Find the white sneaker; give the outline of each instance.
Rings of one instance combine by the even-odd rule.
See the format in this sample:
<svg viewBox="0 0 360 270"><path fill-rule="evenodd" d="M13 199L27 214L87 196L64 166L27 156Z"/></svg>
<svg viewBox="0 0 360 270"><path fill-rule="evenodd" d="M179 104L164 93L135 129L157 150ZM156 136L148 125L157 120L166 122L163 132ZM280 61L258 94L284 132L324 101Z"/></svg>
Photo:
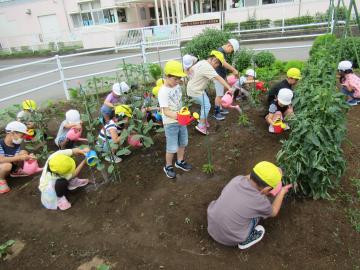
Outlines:
<svg viewBox="0 0 360 270"><path fill-rule="evenodd" d="M257 243L262 240L263 237L265 233L265 229L263 226L259 225L257 225L251 233L247 240L239 244L238 243L238 248L241 249L246 249Z"/></svg>
<svg viewBox="0 0 360 270"><path fill-rule="evenodd" d="M114 160L114 163L120 163L122 160L123 159L115 155L113 156ZM109 162L112 162L112 158L110 156L106 156L108 157L105 157L105 160Z"/></svg>

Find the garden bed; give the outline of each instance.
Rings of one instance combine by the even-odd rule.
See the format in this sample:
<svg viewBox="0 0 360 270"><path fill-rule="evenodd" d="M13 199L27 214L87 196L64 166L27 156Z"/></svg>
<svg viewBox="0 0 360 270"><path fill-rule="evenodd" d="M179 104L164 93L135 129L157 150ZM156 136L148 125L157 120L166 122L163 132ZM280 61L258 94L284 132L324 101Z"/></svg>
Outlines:
<svg viewBox="0 0 360 270"><path fill-rule="evenodd" d="M70 197L73 207L65 212L45 210L40 204L40 193L37 188L39 178L10 180L11 193L1 196L0 204L2 216L0 243L13 239L19 239L26 245L16 259L0 263L1 269L74 269L97 256L113 265L112 269L358 269L360 265L360 237L351 224L347 214L349 209L358 207L355 197L359 196L350 180L359 176L358 166L360 158L360 150L358 117L360 106L350 109L347 140L343 147L347 161L347 171L343 177L341 190L332 193L334 201L287 198L278 218L266 220L264 224L266 231L263 241L247 251L225 247L213 241L207 233L206 209L209 203L217 198L223 187L232 177L249 172L255 163L262 160L275 161L275 157L281 146L280 142L286 135L278 136L268 133L264 119L265 109L244 108L251 122L250 127L238 127L236 113L232 112L225 121L216 122L212 118L209 139L211 144L215 172L212 176L202 173L201 166L206 163L207 151L204 137L196 133L193 127L189 127L189 145L186 156L195 169L188 173L179 172L176 181L168 180L162 170L164 160L165 140L163 132L155 134L153 147L135 151L119 164L122 182L110 183L102 186L96 191L79 190ZM50 135L56 134L57 122L49 123ZM92 177L88 171L80 176ZM96 173L97 181L101 182L100 174Z"/></svg>

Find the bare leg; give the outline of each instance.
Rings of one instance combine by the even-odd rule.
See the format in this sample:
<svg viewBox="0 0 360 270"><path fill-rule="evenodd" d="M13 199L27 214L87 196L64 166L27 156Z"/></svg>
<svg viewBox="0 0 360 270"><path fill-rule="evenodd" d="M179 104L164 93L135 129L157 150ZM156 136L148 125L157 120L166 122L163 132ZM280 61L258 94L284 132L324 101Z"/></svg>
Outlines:
<svg viewBox="0 0 360 270"><path fill-rule="evenodd" d="M0 181L1 179L5 180L5 179L9 174L12 168L12 164L10 163L1 163L0 166Z"/></svg>
<svg viewBox="0 0 360 270"><path fill-rule="evenodd" d="M172 165L174 154L175 153L170 153L166 152L166 166L168 166Z"/></svg>
<svg viewBox="0 0 360 270"><path fill-rule="evenodd" d="M177 153L177 160L180 161L184 160L185 147L179 147Z"/></svg>

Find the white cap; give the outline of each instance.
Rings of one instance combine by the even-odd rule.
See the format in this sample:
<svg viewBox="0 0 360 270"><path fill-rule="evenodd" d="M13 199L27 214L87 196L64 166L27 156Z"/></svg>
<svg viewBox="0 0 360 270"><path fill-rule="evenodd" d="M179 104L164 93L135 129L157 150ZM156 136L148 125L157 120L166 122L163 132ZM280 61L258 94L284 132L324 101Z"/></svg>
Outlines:
<svg viewBox="0 0 360 270"><path fill-rule="evenodd" d="M229 39L228 41L232 46L234 50L234 52L238 51L240 47L238 40L234 39Z"/></svg>
<svg viewBox="0 0 360 270"><path fill-rule="evenodd" d="M247 76L251 76L255 78L256 77L256 73L253 69L249 69L245 71L247 72L245 73Z"/></svg>
<svg viewBox="0 0 360 270"><path fill-rule="evenodd" d="M76 110L71 110L67 111L65 115L66 117L66 119L69 123L74 124L79 124L81 122L80 117L80 113Z"/></svg>
<svg viewBox="0 0 360 270"><path fill-rule="evenodd" d="M347 70L351 70L352 68L352 63L349 61L341 61L338 65L338 70L344 71Z"/></svg>
<svg viewBox="0 0 360 270"><path fill-rule="evenodd" d="M277 98L277 99L281 104L286 106L291 104L293 96L293 91L287 88L281 88L279 92Z"/></svg>
<svg viewBox="0 0 360 270"><path fill-rule="evenodd" d="M6 132L17 132L25 134L27 133L27 127L22 123L18 121L13 121L9 123L8 123L5 128Z"/></svg>
<svg viewBox="0 0 360 270"><path fill-rule="evenodd" d="M198 59L194 56L187 54L183 56L182 60L184 69L189 69Z"/></svg>
<svg viewBox="0 0 360 270"><path fill-rule="evenodd" d="M116 95L120 95L124 94L128 92L130 88L125 82L120 82L122 83L115 83L112 88L112 90Z"/></svg>

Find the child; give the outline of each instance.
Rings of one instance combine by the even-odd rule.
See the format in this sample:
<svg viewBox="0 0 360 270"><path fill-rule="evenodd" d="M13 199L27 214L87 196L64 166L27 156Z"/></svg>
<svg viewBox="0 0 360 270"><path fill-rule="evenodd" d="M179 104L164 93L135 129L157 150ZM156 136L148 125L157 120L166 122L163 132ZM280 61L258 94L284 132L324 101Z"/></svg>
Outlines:
<svg viewBox="0 0 360 270"><path fill-rule="evenodd" d="M6 193L10 191L10 189L7 183L6 178L9 174L12 177L18 177L29 176L22 171L22 162L31 159L35 159L35 156L32 154L28 154L28 152L24 150L20 150L20 146L27 131L26 127L23 123L16 121L8 123L5 129L6 133L5 138L0 140L0 194Z"/></svg>
<svg viewBox="0 0 360 270"><path fill-rule="evenodd" d="M117 122L125 120L127 122L132 116L132 109L127 105L119 105L115 107L115 112L111 116L111 120L105 123L104 127L101 129L98 137L100 142L100 145L103 151L106 152L108 151L109 143L111 148L111 144L119 144L121 139L120 136L121 132L124 127L125 123L118 125ZM123 160L114 154L114 163L119 163ZM107 156L105 161L111 162L111 157ZM116 152L115 148L112 152ZM106 139L106 138L108 139L108 144Z"/></svg>
<svg viewBox="0 0 360 270"><path fill-rule="evenodd" d="M142 111L146 114L146 121L148 122L151 120L158 125L162 125L162 118L159 110L158 103L158 93L162 85L164 80L161 78L156 81L156 85L152 90L152 95L149 94L145 97L144 102L142 107Z"/></svg>
<svg viewBox="0 0 360 270"><path fill-rule="evenodd" d="M224 85L223 85L217 80L214 81L216 93L215 104L215 116L214 114L215 119L220 121L225 119L224 115L228 114L230 112L229 111L225 109L221 109L221 99L224 94ZM229 55L235 52L239 49L239 42L235 39L230 39L227 44L226 44L219 48L217 50L225 55ZM222 65L215 69L219 76L221 76L225 81L227 74L227 70L229 70L236 76L237 76L239 72L233 67L228 63L224 61L223 65Z"/></svg>
<svg viewBox="0 0 360 270"><path fill-rule="evenodd" d="M224 61L224 56L221 52L213 50L207 60L202 60L197 63L191 68L192 72L192 76L189 81L187 87L187 92L188 96L192 97L196 103L201 105L200 117L199 124L195 127L201 134L207 135L207 129L209 126L207 120L208 114L210 110L211 106L209 99L205 91L209 81L214 79L220 83L224 87L230 90L231 88L223 78L217 74L215 70L217 67L223 65Z"/></svg>
<svg viewBox="0 0 360 270"><path fill-rule="evenodd" d="M182 61L184 70L188 77L191 78L193 73L191 70L191 67L195 65L197 63L198 59L194 56L187 54L183 56Z"/></svg>
<svg viewBox="0 0 360 270"><path fill-rule="evenodd" d="M287 72L287 79L284 80L274 85L270 90L268 94L268 105L270 105L276 98L280 90L281 89L285 88L293 90L293 89L297 83L301 78L301 71L297 68L290 68Z"/></svg>
<svg viewBox="0 0 360 270"><path fill-rule="evenodd" d="M347 102L350 106L354 106L359 104L360 102L360 78L356 75L353 72L352 67L352 63L349 61L341 61L338 65L338 71L340 74L340 82L342 86L341 91L348 97Z"/></svg>
<svg viewBox="0 0 360 270"><path fill-rule="evenodd" d="M267 161L263 161L255 165L255 166L250 174L245 176L236 176L225 186L217 200L210 203L207 210L208 228L208 232L215 241L227 246L237 246L241 249L246 249L260 241L263 237L265 232L264 226L258 225L260 218L274 217L278 215L285 195L291 187L291 184L283 187L281 182L282 174L281 170L273 164ZM267 197L268 195L276 196L272 203Z"/></svg>
<svg viewBox="0 0 360 270"><path fill-rule="evenodd" d="M177 115L182 106L182 92L179 84L182 78L186 76L183 70L182 64L180 62L171 60L165 64L164 71L165 76L164 84L159 91L158 98L164 126L166 138L166 163L163 169L167 177L172 179L176 177L176 174L172 165L174 154L177 153L177 160L175 163L175 167L187 171L191 170L192 166L184 161L185 148L188 143L188 134L187 127L179 125L177 121Z"/></svg>
<svg viewBox="0 0 360 270"><path fill-rule="evenodd" d="M249 69L245 71L245 76L242 76L237 80L235 76L233 75L227 77L227 81L229 85L235 87L236 89L234 92L234 98L240 99L241 98L248 97L249 95L248 89L249 85L257 82L259 81L255 79L256 77L256 73L253 69Z"/></svg>
<svg viewBox="0 0 360 270"><path fill-rule="evenodd" d="M34 128L35 128L33 120L33 114L36 109L37 111L37 106L35 101L33 100L26 100L22 102L22 104L23 110L18 113L17 116L17 121L21 122L27 126L27 133L24 137L25 141L30 141L34 138L35 134Z"/></svg>
<svg viewBox="0 0 360 270"><path fill-rule="evenodd" d="M282 88L279 92L276 99L270 104L269 108L269 112L267 116L265 118L267 122L269 125L269 132L274 133L274 124L277 120L281 120L281 121L287 117L292 115L293 113L293 109L291 105L293 96L293 91L287 88ZM285 129L289 129L289 126L288 128L287 124Z"/></svg>
<svg viewBox="0 0 360 270"><path fill-rule="evenodd" d="M80 179L76 177L84 166L86 162L86 158L76 167L75 160L70 156L75 155L83 155L90 150L88 149L83 149L75 148L73 149L59 150L51 155L49 157L45 164L44 169L40 178L39 189L41 192L41 201L44 207L48 209L55 210L58 208L61 210L66 210L70 208L71 204L66 197L69 191L88 184L89 183L89 179Z"/></svg>
<svg viewBox="0 0 360 270"><path fill-rule="evenodd" d="M130 89L130 87L124 82L120 82L122 83L115 83L112 87L112 91L106 98L101 108L101 113L107 123L110 119L110 116L112 111L113 111L115 106L118 104L125 104L126 102L126 97L122 95L127 94Z"/></svg>
<svg viewBox="0 0 360 270"><path fill-rule="evenodd" d="M74 143L67 138L67 133L73 128L77 129L80 133L82 130L82 122L80 118L80 113L76 110L70 110L65 113L66 118L61 124L58 131L57 135L55 139L55 144L60 148L58 149L72 148L73 144Z"/></svg>

